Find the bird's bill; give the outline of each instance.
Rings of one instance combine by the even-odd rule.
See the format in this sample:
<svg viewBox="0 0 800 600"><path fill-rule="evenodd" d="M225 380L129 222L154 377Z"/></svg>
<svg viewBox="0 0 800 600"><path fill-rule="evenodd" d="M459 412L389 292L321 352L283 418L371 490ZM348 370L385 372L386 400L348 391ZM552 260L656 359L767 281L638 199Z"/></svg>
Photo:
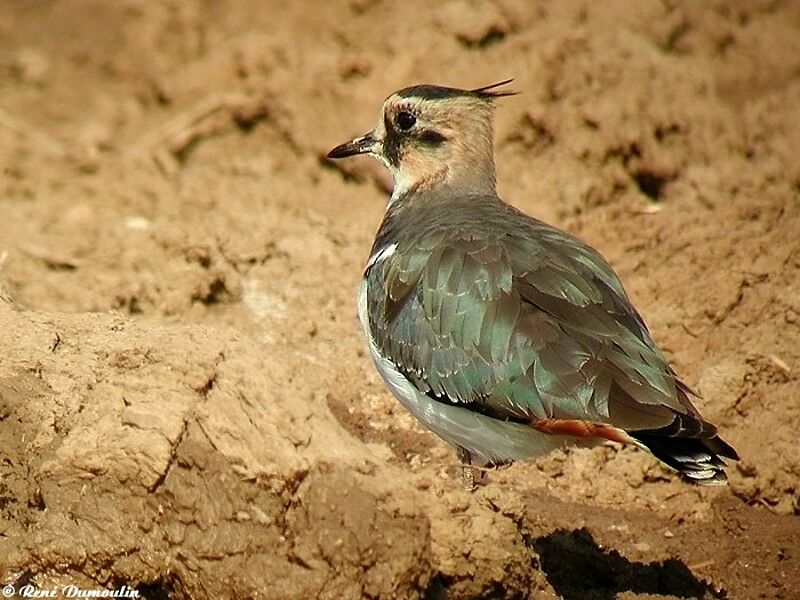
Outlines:
<svg viewBox="0 0 800 600"><path fill-rule="evenodd" d="M377 141L372 131L366 134L333 148L326 156L331 159L338 159L356 155L372 153L376 150Z"/></svg>

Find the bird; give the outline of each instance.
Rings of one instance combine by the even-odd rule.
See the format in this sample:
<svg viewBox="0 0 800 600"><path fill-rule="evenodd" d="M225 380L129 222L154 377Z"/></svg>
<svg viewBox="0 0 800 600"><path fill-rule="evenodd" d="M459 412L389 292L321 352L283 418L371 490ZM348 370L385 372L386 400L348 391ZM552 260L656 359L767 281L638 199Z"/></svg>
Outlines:
<svg viewBox="0 0 800 600"><path fill-rule="evenodd" d="M705 420L691 400L698 397L673 371L609 263L594 249L571 234L529 216L499 198L496 188L493 123L497 99L512 95L507 80L473 90L427 84L416 85L396 91L385 100L375 129L330 150L328 160L367 154L383 163L392 174L393 188L366 265L358 295L358 314L374 364L391 392L424 425L456 449L465 488L471 489L484 471L565 448L616 442L639 447L678 473L683 480L697 484L722 484L727 480L725 459L739 460L736 450L718 435L716 426Z"/></svg>

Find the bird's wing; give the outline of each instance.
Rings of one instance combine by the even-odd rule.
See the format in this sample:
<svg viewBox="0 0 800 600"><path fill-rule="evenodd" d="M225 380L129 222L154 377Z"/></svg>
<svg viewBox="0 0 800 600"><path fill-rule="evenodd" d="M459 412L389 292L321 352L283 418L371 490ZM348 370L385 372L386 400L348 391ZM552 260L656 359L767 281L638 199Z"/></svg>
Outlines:
<svg viewBox="0 0 800 600"><path fill-rule="evenodd" d="M686 388L676 379L605 259L578 240L536 221L536 230L520 237L499 233L494 235L446 234L389 256L367 272L370 330L377 347L419 390L442 402L455 403L499 419L526 421L537 419L569 419L608 424L624 430L649 430L668 426L679 414L697 415L686 395Z"/></svg>

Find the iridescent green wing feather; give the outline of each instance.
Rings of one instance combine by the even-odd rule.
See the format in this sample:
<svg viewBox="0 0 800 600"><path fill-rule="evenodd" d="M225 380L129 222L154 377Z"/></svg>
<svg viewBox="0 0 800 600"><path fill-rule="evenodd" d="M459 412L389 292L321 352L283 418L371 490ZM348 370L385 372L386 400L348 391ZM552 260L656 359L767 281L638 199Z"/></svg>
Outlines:
<svg viewBox="0 0 800 600"><path fill-rule="evenodd" d="M667 425L677 412L691 411L691 405L679 397L673 375L609 266L598 254L573 237L526 217L522 231L518 219L504 229L497 219L505 214L494 215L493 230L472 222L470 229L446 227L425 231L368 272L368 301L371 333L382 354L391 360L420 390L444 402L459 403L497 418L520 420L555 417L606 422L623 428L646 429Z"/></svg>

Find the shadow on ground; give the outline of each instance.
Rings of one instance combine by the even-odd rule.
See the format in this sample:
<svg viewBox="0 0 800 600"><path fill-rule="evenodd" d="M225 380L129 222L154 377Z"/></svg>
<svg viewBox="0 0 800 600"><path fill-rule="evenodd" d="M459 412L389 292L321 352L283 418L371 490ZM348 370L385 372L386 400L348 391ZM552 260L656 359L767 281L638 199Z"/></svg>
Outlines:
<svg viewBox="0 0 800 600"><path fill-rule="evenodd" d="M587 530L581 529L573 530L559 529L547 535L531 540L529 544L539 556L539 566L558 595L566 600L612 600L623 592L667 595L692 598L727 598L727 593L715 589L712 585L697 578L681 560L671 559L661 562L642 563L630 561L615 550L602 548Z"/></svg>

